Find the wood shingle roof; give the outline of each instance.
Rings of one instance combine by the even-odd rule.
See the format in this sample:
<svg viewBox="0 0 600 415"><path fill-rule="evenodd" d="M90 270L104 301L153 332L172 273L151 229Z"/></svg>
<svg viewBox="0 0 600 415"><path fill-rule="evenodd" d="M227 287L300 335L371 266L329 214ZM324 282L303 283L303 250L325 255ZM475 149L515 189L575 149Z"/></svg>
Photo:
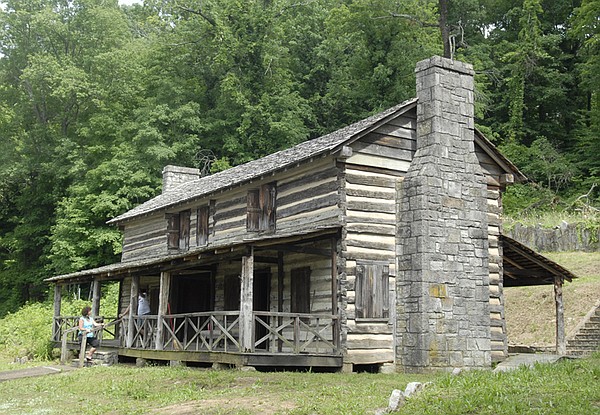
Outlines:
<svg viewBox="0 0 600 415"><path fill-rule="evenodd" d="M390 117L395 116L412 108L416 103L417 99L410 99L386 110L326 135L301 143L292 147L234 167L221 172L192 181L181 184L172 190L164 193L108 221L109 224L118 223L159 210L175 206L210 194L214 192L234 187L301 162L336 150L349 142L360 133L376 127Z"/></svg>

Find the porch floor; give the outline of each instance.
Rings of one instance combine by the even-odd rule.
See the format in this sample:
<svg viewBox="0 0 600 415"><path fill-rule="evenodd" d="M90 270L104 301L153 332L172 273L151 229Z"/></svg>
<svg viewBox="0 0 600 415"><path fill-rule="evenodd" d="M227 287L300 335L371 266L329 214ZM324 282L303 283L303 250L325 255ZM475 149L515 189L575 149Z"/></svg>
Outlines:
<svg viewBox="0 0 600 415"><path fill-rule="evenodd" d="M304 353L300 354L274 353L258 350L254 352L208 351L162 350L120 347L117 340L103 340L98 350L107 351L116 351L119 356L152 360L173 361L200 363L217 363L235 366L272 367L292 368L307 367L340 368L344 365L342 355L331 355ZM74 342L68 342L68 349L79 350L79 344Z"/></svg>

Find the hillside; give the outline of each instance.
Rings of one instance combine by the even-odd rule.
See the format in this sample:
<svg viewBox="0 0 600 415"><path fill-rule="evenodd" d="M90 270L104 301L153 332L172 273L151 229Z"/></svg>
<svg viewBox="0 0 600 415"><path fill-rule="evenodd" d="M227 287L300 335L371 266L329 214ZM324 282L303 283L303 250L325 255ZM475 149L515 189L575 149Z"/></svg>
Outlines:
<svg viewBox="0 0 600 415"><path fill-rule="evenodd" d="M514 287L505 289L506 316L509 344L514 344L534 346L553 346L555 342L555 308L553 286L538 286L536 287ZM593 305L600 300L600 253L568 252L544 253L544 255L573 272L578 278L571 283L566 283L563 290L565 313L565 326L568 337Z"/></svg>

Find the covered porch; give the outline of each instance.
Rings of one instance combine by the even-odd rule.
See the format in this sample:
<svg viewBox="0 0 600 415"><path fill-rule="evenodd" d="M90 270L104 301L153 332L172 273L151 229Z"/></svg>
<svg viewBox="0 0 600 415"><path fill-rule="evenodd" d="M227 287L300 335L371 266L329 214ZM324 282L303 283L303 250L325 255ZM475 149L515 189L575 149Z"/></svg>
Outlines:
<svg viewBox="0 0 600 415"><path fill-rule="evenodd" d="M67 348L78 349L77 330L78 316L61 315L61 297L65 284L90 284L93 316L102 318L107 325L100 334L102 349L116 350L119 356L172 361L260 366L342 367L342 359L337 281L338 243L337 230L299 237L256 242L249 241L225 248L213 248L160 259L121 263L53 278L47 281L55 283L53 340ZM119 316L106 316L100 311L101 285L120 282ZM148 293L152 313L143 316L137 313L138 295L142 290Z"/></svg>

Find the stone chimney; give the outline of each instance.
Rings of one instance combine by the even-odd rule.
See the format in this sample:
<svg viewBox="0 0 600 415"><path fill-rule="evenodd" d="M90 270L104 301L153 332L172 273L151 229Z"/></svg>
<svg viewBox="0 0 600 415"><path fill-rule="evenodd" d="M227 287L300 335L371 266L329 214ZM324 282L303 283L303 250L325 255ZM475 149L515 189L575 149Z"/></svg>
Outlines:
<svg viewBox="0 0 600 415"><path fill-rule="evenodd" d="M396 362L404 371L451 370L455 368L479 368L491 366L487 211L487 184L474 150L474 129L473 70L471 65L436 56L418 63L416 69L417 95L417 139L416 152L400 189L398 212L397 338Z"/></svg>
<svg viewBox="0 0 600 415"><path fill-rule="evenodd" d="M162 193L165 193L185 182L196 180L200 178L200 173L199 169L193 168L183 167L171 165L168 165L163 168L162 174L163 178Z"/></svg>

